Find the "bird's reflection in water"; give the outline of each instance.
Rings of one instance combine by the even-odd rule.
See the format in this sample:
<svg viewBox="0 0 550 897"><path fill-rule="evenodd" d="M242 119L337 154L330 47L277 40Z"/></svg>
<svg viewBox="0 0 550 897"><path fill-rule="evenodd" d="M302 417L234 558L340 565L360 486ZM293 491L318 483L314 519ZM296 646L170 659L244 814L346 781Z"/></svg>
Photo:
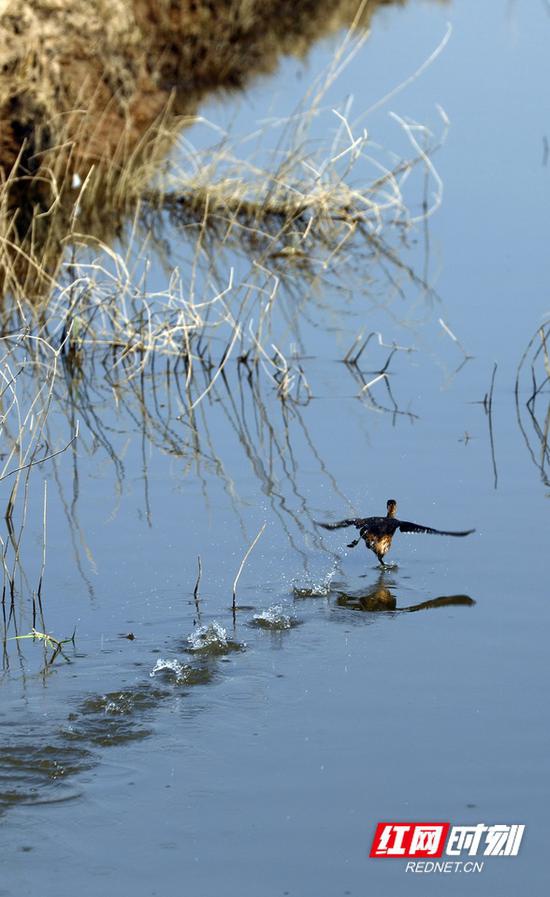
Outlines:
<svg viewBox="0 0 550 897"><path fill-rule="evenodd" d="M336 604L340 607L367 612L393 612L408 613L440 607L457 605L470 606L475 605L475 600L466 595L459 595L442 596L427 600L414 605L398 607L395 593L391 590L390 586L395 586L394 582L388 579L385 573L381 573L376 583L365 592L349 594L341 590L336 591Z"/></svg>

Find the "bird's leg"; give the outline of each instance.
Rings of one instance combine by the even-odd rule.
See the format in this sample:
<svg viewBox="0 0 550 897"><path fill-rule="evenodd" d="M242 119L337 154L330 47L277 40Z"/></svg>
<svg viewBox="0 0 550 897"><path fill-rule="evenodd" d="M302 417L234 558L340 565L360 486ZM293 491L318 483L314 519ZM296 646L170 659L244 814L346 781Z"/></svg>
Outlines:
<svg viewBox="0 0 550 897"><path fill-rule="evenodd" d="M348 548L352 548L356 547L359 543L360 542L360 538L357 538L347 545Z"/></svg>

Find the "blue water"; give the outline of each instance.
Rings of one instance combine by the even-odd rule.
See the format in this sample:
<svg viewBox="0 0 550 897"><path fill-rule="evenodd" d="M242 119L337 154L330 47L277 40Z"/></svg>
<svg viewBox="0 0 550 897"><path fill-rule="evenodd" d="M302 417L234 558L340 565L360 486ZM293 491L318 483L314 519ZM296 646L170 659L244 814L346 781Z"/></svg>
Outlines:
<svg viewBox="0 0 550 897"><path fill-rule="evenodd" d="M233 360L197 412L196 436L180 415L177 378L166 379L162 366L115 400L98 364L91 375L92 401L77 389L75 416L82 422L76 461L68 453L34 471L22 554L30 583L35 584L41 563L42 479L48 479L48 528L44 604L48 632L77 639L44 675L40 645L8 642L2 681L2 894L116 894L279 895L514 895L526 887L533 896L547 892L544 852L549 763L546 688L548 482L541 441L525 407L532 388L528 370L521 380L517 408L514 393L518 360L549 309L547 250L550 167L543 164L543 137L550 132L547 62L550 17L544 3L492 3L412 4L377 16L369 40L332 87L312 133L318 139L335 127L332 106L342 109L353 93L352 130L366 126L373 140L399 154L407 152L405 136L388 111L426 123L440 134L439 103L452 124L433 161L444 185L442 204L425 229L418 227L402 257L425 275L439 299L398 271L401 292L392 290L380 269L360 259L308 289L296 313L301 338L276 314L274 329L289 360L296 351L312 393L308 404L282 403L264 370L251 384ZM376 823L389 820L524 823L527 827L519 857L487 859L481 874L411 874L402 861L368 859ZM305 63L283 62L278 77L258 83L242 100L208 103L203 114L237 135L248 135L263 117L289 115L305 86L331 60L334 42L317 46ZM398 534L387 559L397 564L381 574L365 547L346 549L352 530L320 531L312 521L384 513L387 498L397 498L401 517L445 529L477 528L466 540ZM363 375L341 361L359 331L411 349L394 354L385 379L362 391L381 369L390 353L373 338L359 361ZM442 41L449 21L453 32L434 63L383 107L362 119L362 112L413 73ZM194 653L188 636L214 621L226 630L228 642ZM239 579L237 617L230 612L233 582L244 552L264 522L266 526ZM50 422L58 441L71 434L62 388ZM374 595L395 598L395 609L379 612L354 609L354 601ZM445 603L409 614L397 611L445 596L468 596L470 603ZM496 363L492 448L485 399ZM406 190L420 209L424 186L420 169ZM29 629L29 594L17 603L19 632ZM535 419L544 435L549 393L541 393ZM269 628L253 625L255 616L280 605ZM180 663L180 676L168 669L151 675L159 659ZM197 603L193 597L199 554L203 565ZM199 127L185 136L201 146L206 134ZM160 263L151 276L164 283ZM281 291L287 311L293 294Z"/></svg>

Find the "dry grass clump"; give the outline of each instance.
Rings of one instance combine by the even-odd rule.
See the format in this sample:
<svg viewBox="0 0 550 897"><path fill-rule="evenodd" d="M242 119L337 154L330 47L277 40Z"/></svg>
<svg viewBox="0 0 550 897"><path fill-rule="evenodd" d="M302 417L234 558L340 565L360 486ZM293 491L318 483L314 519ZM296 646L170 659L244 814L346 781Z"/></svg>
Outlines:
<svg viewBox="0 0 550 897"><path fill-rule="evenodd" d="M0 11L0 62L3 74L0 90L0 118L3 124L0 146L0 166L8 173L23 151L23 164L29 174L41 168L54 170L60 155L66 164L66 151L70 152L72 168L84 179L91 165L106 162L108 166L124 145L130 156L173 98L172 115L193 116L204 97L217 91L241 89L254 77L274 72L282 55L304 56L317 40L350 26L365 32L376 8L406 0L338 0L328 5L320 0L207 0L173 2L166 0L93 0L5 0Z"/></svg>
<svg viewBox="0 0 550 897"><path fill-rule="evenodd" d="M73 216L69 253L56 279L36 268L50 287L48 299L36 304L31 316L26 311L26 326L53 345L63 344L74 359L94 349L110 350L117 365L131 357L135 372L144 368L152 353L183 358L187 366L213 358L216 364L225 363L234 348L258 361L264 356L271 336L271 319L281 289L301 288L302 294L333 272L342 277L348 258L364 262L380 259L410 279L416 276L400 262L399 243L414 225L403 197L402 184L415 165L425 163L424 155L416 156L393 171L386 170L362 189L350 184L354 171L368 151L367 134L353 142L354 157L339 169L342 152L321 166L310 156L293 154L293 166L276 175L251 169L250 181L242 175L247 166L225 155L216 157L201 173L201 182L188 183L183 175L171 175L166 188L147 189L137 200L133 223L114 248L80 230L78 215ZM171 246L182 236L188 256L181 267L166 261L160 289L150 286L150 254L162 258L165 238ZM3 320L5 329L21 327L21 309L28 307L22 294Z"/></svg>
<svg viewBox="0 0 550 897"><path fill-rule="evenodd" d="M417 123L397 119L411 146L411 157L396 162L376 148L366 130L354 131L346 115L323 110L323 98L341 70L363 44L364 33L351 31L308 96L303 110L278 126L282 133L278 148L263 164L240 157L225 134L211 150L195 154L187 141L178 146L173 97L133 149L122 140L111 164L92 166L82 180L71 166L41 167L35 174L21 174L18 165L0 187L0 284L7 299L0 312L0 335L31 334L38 359L44 364L41 339L75 367L94 349L112 353L110 362L131 377L144 368L154 354L183 359L189 383L194 364L200 363L217 378L232 355L266 365L283 398L293 385L306 388L302 377L292 371L273 339L272 316L275 308L291 317L280 294L289 294L303 309L306 297L319 293L319 284L334 272L341 281L347 270L380 261L392 283L400 276L425 284L401 259L401 248L419 221L425 221L440 202L442 186L430 158L439 141ZM404 192L414 170L421 171L425 193L420 214L412 214ZM330 116L332 139L315 145L307 136L321 115ZM13 196L26 190L41 201L13 207ZM160 166L158 160L173 146L172 157ZM78 140L66 152L77 153ZM178 243L178 259L171 257Z"/></svg>
<svg viewBox="0 0 550 897"><path fill-rule="evenodd" d="M326 3L317 0L227 0L214 4L206 0L191 3L142 0L93 0L88 5L76 0L7 0L0 11L0 183L2 187L0 233L35 261L40 257L33 251L39 244L45 248L51 231L48 273L54 277L56 253L52 250L67 233L74 199L73 178L90 183L78 201L86 229L106 243L111 243L110 212L124 215L153 168L158 170L181 130L193 121L200 103L214 93L244 88L254 77L273 73L283 55L303 56L319 38L351 26L355 33L364 34L375 8L397 0L338 0L327 15ZM7 281L0 267L0 287ZM103 230L94 227L103 218ZM4 291L11 286L9 276Z"/></svg>
<svg viewBox="0 0 550 897"><path fill-rule="evenodd" d="M303 229L329 217L353 223L358 210L357 197L339 192L337 183L324 182L324 191L285 185L286 169L308 161L302 138L325 90L361 44L374 11L392 0L339 0L328 12L321 0L227 0L214 6L205 0L193 4L160 2L152 6L143 0L118 0L106 10L103 0L82 7L80 0L8 0L0 16L0 61L3 66L0 101L0 294L39 304L59 285L60 266L75 230L112 247L141 199L158 209L168 207L174 219L187 224L199 216L211 230L240 221L239 238L263 242L264 230L249 226L259 219L268 223L269 235L295 221ZM253 77L274 71L282 55L304 55L316 40L345 27L350 28L319 90L310 97L310 108L295 129L296 142L285 141L290 154L270 172L245 170L216 179L177 178L152 194L150 188L182 129L193 122L199 102L214 92L244 87ZM304 248L292 246L294 238L271 251L298 256Z"/></svg>
<svg viewBox="0 0 550 897"><path fill-rule="evenodd" d="M425 221L440 202L442 187L430 157L440 142L425 127L398 120L412 147L412 155L390 167L365 130L355 134L346 118L338 112L325 114L336 124L330 145L316 145L308 140L308 129L319 117L321 90L306 111L283 125L285 141L263 166L239 157L227 136L197 158L187 140L162 172L147 161L139 166L136 159L119 181L113 168L110 183L96 172L69 191L50 177L51 204L44 212L35 207L26 241L17 242L17 217L10 217L7 199L10 181L0 188L0 221L6 235L0 245L0 269L9 299L0 312L0 334L32 333L37 356L42 356L41 340L51 347L63 346L64 357L80 363L93 348L114 353L111 361L131 374L143 369L153 353L182 358L190 372L195 362L223 365L237 346L239 358L268 361L279 385L288 382L288 367L279 349L269 348L273 309L285 310L280 291L293 295L303 308L305 295L318 293L319 284L333 273L341 281L350 267L366 271L379 261L392 275L423 283L401 259L401 249L420 221ZM432 203L424 202L419 216L411 212L404 192L415 169L432 183ZM165 141L163 124L155 125L159 142ZM109 217L108 241L100 238ZM172 259L173 246L177 245L178 259Z"/></svg>

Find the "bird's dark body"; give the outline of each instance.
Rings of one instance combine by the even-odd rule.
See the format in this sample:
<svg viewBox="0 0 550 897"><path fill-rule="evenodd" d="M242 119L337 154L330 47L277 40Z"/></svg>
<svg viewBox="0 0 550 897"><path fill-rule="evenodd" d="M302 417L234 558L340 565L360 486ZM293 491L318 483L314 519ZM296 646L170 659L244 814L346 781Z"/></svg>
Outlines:
<svg viewBox="0 0 550 897"><path fill-rule="evenodd" d="M423 533L462 537L474 532L474 530L460 531L444 531L407 521L398 520L395 515L397 507L396 501L392 499L387 502L387 515L362 518L352 518L333 523L318 523L323 527L330 530L354 526L359 530L359 537L350 543L348 547L355 547L363 539L367 547L374 552L381 564L385 555L391 547L393 536L397 530L407 533Z"/></svg>

